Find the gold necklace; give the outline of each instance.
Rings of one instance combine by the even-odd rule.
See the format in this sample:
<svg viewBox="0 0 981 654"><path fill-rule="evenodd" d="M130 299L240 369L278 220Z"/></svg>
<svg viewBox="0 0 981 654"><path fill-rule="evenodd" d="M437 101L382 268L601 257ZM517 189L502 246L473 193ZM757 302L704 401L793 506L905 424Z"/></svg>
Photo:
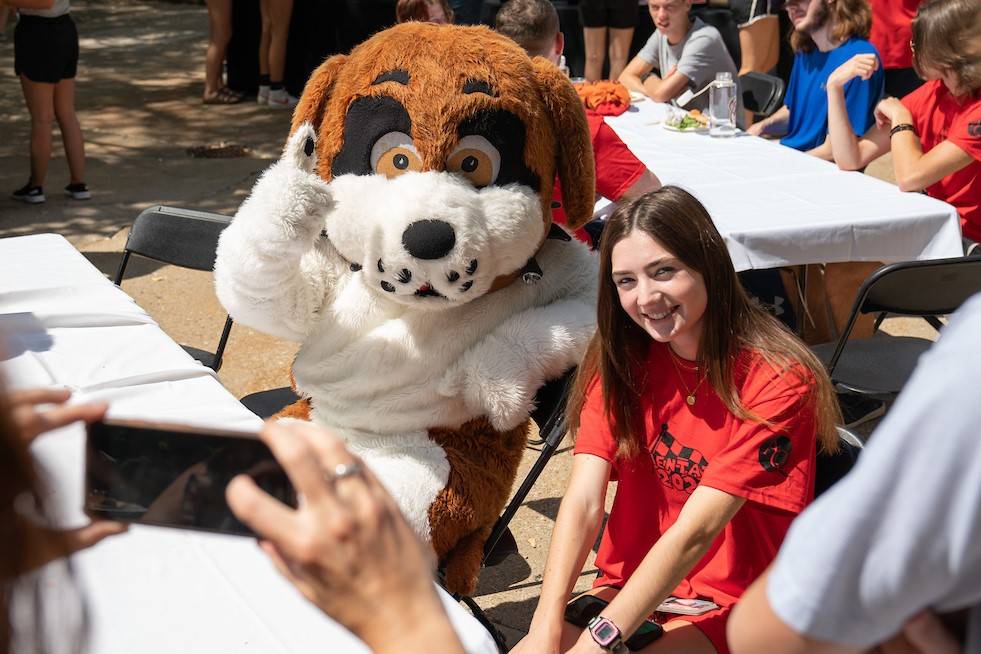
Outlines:
<svg viewBox="0 0 981 654"><path fill-rule="evenodd" d="M689 406L694 406L696 399L695 395L705 378L705 374L701 377L694 388L689 391L681 372L680 368L675 360L676 355L668 344L669 356L674 366L686 394L685 398L686 402ZM698 367L696 365L696 375L698 371Z"/></svg>

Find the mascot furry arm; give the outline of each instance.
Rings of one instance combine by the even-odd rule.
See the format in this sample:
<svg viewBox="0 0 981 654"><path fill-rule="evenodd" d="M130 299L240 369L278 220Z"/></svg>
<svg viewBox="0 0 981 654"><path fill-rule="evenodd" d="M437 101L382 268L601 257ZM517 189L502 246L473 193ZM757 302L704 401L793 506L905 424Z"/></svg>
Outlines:
<svg viewBox="0 0 981 654"><path fill-rule="evenodd" d="M283 157L263 175L220 240L215 272L218 297L237 321L302 344L293 367L296 388L304 399L283 413L327 425L376 471L421 537L430 540L445 569L445 584L450 591L473 592L484 542L508 497L527 435L528 417L537 388L577 363L595 327L596 263L588 249L551 228L551 195L556 173L561 178L566 212L574 228L590 217L594 190L592 151L582 106L569 82L549 61L529 59L517 45L485 28L407 23L379 33L346 55L330 58L312 75L298 106Z"/></svg>

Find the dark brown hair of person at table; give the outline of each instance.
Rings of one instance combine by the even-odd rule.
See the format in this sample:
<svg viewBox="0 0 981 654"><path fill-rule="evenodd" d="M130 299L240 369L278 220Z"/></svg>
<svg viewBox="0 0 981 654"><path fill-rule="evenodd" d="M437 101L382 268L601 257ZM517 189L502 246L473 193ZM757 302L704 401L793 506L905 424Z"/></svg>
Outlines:
<svg viewBox="0 0 981 654"><path fill-rule="evenodd" d="M741 349L755 350L780 373L800 376L805 371L816 380L811 393L820 448L831 453L839 447L836 426L841 419L833 388L823 365L805 345L772 316L754 304L744 290L735 271L725 243L702 204L689 193L675 186L666 186L618 206L605 225L600 243L597 329L577 373L567 410L571 433L578 431L581 410L594 379L599 375L607 415L618 444L618 457L628 458L643 448L643 430L640 394L647 372L643 364L652 338L622 309L612 273L612 252L615 245L637 229L647 234L692 270L702 275L708 298L697 359L700 368L706 370L707 381L729 411L738 418L763 421L743 407L733 385L733 355Z"/></svg>
<svg viewBox="0 0 981 654"><path fill-rule="evenodd" d="M981 0L929 0L921 5L912 23L912 43L914 68L920 77L927 78L937 74L948 72L955 74L962 86L971 91L981 88Z"/></svg>
<svg viewBox="0 0 981 654"><path fill-rule="evenodd" d="M448 23L453 23L454 19L454 14L447 0L398 0L396 7L396 21L400 23L411 21L427 22L429 18L428 10L429 6L436 5L440 6Z"/></svg>
<svg viewBox="0 0 981 654"><path fill-rule="evenodd" d="M829 35L833 43L841 43L853 37L868 39L871 31L872 19L871 7L868 0L812 0L822 3L825 20L832 21L832 28ZM790 35L790 42L794 52L811 52L816 46L809 34L795 30Z"/></svg>

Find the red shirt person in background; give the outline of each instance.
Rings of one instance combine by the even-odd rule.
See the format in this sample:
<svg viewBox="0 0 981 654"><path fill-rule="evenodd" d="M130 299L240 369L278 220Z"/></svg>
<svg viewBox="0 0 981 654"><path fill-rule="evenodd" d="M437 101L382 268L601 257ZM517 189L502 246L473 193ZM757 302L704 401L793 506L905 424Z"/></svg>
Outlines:
<svg viewBox="0 0 981 654"><path fill-rule="evenodd" d="M657 189L662 185L657 177L633 154L599 114L587 111L587 116L595 161L597 193L614 202L635 198L648 191ZM495 29L516 42L531 56L542 56L558 66L564 47L564 36L559 30L559 18L554 6L547 0L509 0L496 15ZM557 178L553 194L553 222L563 225L568 224L561 205L561 190ZM577 238L591 245L595 245L586 230L581 228L574 233Z"/></svg>
<svg viewBox="0 0 981 654"><path fill-rule="evenodd" d="M792 520L813 497L816 449L835 447L838 413L831 384L821 364L799 340L751 301L741 287L724 242L704 207L683 189L668 186L618 206L607 222L601 241L597 331L581 364L567 410L576 443L572 472L553 531L539 602L528 635L511 652L515 654L617 650L603 641L598 622L585 631L563 620L566 603L602 523L609 480L619 482L596 560L599 575L588 594L609 602L600 614L606 634L616 629L625 640L670 596L711 601L718 606L698 616L657 614L666 633L642 652L728 653L724 631L730 610L747 587L772 562Z"/></svg>
<svg viewBox="0 0 981 654"><path fill-rule="evenodd" d="M912 51L910 45L912 38L912 21L922 0L870 0L873 16L870 40L879 52L881 57L881 63L885 71L885 95L902 98L923 84L923 80L918 76L913 68Z"/></svg>
<svg viewBox="0 0 981 654"><path fill-rule="evenodd" d="M977 0L928 0L921 5L912 25L913 62L917 72L928 82L902 100L886 97L876 108L877 123L860 139L856 138L845 109L842 87L852 78L869 76L878 64L874 57L859 55L842 65L829 77L827 88L829 107L829 132L835 161L841 169L858 170L891 149L897 185L904 191L923 191L954 206L960 215L966 251L972 252L981 240L981 65L981 17Z"/></svg>

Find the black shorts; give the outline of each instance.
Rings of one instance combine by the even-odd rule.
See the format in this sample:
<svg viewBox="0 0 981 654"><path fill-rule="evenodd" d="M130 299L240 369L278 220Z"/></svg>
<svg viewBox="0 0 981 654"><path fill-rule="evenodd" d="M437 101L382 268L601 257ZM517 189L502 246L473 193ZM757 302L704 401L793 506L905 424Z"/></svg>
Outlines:
<svg viewBox="0 0 981 654"><path fill-rule="evenodd" d="M776 16L777 14L773 8L770 0L728 0L734 20L738 27L744 27L758 20L771 15Z"/></svg>
<svg viewBox="0 0 981 654"><path fill-rule="evenodd" d="M34 82L57 83L64 79L75 78L79 53L78 35L75 24L70 15L66 14L53 18L49 18L29 15L21 15L16 27L14 37L15 51L14 62L15 74L24 76Z"/></svg>
<svg viewBox="0 0 981 654"><path fill-rule="evenodd" d="M635 27L639 12L637 0L580 0L578 7L581 24L586 28L594 28L607 27L617 29L627 29Z"/></svg>

